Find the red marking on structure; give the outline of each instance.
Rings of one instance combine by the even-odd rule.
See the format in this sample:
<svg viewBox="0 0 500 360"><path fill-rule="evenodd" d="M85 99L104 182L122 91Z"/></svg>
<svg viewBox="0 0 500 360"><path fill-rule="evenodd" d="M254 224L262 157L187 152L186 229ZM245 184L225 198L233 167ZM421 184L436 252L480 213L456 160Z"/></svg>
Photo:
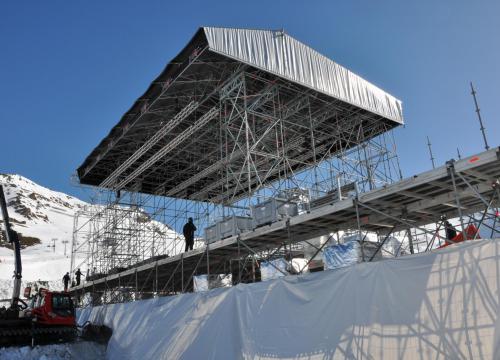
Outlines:
<svg viewBox="0 0 500 360"><path fill-rule="evenodd" d="M470 163L473 163L479 160L480 158L477 156L475 156L470 159L469 160Z"/></svg>

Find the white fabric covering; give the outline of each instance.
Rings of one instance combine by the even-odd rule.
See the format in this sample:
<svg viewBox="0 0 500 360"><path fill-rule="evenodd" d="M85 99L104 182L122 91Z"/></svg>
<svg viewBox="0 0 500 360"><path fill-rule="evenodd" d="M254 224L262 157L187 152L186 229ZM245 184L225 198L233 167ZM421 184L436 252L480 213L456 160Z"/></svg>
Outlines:
<svg viewBox="0 0 500 360"><path fill-rule="evenodd" d="M206 274L204 275L199 275L193 276L193 287L195 292L200 292L221 287L228 287L232 286L232 274L210 274L210 280Z"/></svg>
<svg viewBox="0 0 500 360"><path fill-rule="evenodd" d="M285 274L288 274L288 269L289 265L287 261L283 258L278 258L267 262L263 262L260 264L261 280L263 281L267 281L281 277L285 276Z"/></svg>
<svg viewBox="0 0 500 360"><path fill-rule="evenodd" d="M228 28L206 27L204 29L210 50L240 61L255 67L272 73L307 87L357 106L402 124L403 120L401 101L309 47L290 36L280 31L258 30Z"/></svg>
<svg viewBox="0 0 500 360"><path fill-rule="evenodd" d="M500 281L500 242L489 240L467 242L429 253L370 263L363 263L345 268L300 276L288 276L275 280L198 293L90 308L79 312L79 323L89 320L114 328L107 355L111 359L343 359L434 359L438 358L469 359L491 359L499 357L500 322L498 317Z"/></svg>

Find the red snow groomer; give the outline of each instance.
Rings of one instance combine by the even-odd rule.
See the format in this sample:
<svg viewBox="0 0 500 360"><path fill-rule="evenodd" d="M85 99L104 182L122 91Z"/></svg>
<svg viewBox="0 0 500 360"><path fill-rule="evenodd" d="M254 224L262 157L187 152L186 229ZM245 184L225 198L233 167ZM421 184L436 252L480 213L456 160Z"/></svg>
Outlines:
<svg viewBox="0 0 500 360"><path fill-rule="evenodd" d="M26 288L24 294L27 299L27 302L20 299L20 293L22 274L22 269L19 236L11 227L2 186L0 184L0 209L2 214L4 229L4 237L13 248L15 259L15 267L13 285L13 295L8 308L4 307L0 308L0 347L5 346L39 342L69 341L73 339L76 335L75 308L72 300L69 294L61 292L53 292L43 288L30 298L31 288Z"/></svg>
<svg viewBox="0 0 500 360"><path fill-rule="evenodd" d="M29 299L27 312L31 318L35 320L38 326L50 327L53 326L58 326L75 327L75 308L72 300L69 294L65 292L56 292L50 291L42 287L34 296ZM30 288L25 288L25 297L29 297Z"/></svg>

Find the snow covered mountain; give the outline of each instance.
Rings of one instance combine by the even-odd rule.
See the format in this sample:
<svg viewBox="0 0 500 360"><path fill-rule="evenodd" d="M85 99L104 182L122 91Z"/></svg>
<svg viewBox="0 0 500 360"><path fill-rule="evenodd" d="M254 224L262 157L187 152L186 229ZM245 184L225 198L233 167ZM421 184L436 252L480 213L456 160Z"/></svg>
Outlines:
<svg viewBox="0 0 500 360"><path fill-rule="evenodd" d="M41 280L48 281L61 279L64 273L69 270L70 262L70 250L73 227L73 216L76 211L83 207L86 203L74 197L45 188L24 177L18 175L0 174L0 182L4 188L10 218L12 223L13 229L19 233L22 248L23 280L28 281ZM0 289L10 286L14 267L14 260L12 248L3 240L0 244ZM4 298L4 291L0 291L0 298Z"/></svg>

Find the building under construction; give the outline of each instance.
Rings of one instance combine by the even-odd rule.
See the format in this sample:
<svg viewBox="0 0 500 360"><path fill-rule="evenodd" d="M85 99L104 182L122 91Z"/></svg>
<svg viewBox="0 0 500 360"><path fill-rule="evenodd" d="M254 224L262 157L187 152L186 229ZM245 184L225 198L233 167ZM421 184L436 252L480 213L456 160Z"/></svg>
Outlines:
<svg viewBox="0 0 500 360"><path fill-rule="evenodd" d="M340 235L355 237L360 246L363 262L376 259L389 239L396 234L402 242L396 251L382 250L389 256L426 251L444 243L443 219L458 218L457 230L464 232L471 225L491 232L492 237L498 233L496 207L499 203L500 149L494 148L480 154L449 162L428 172L404 179L400 170L392 129L404 124L401 101L281 31L235 29L206 27L199 29L189 43L167 66L77 170L80 184L94 187L95 203L76 215L72 251L72 270L81 267L88 270L88 281L72 289L76 295L90 294L91 303L116 302L159 295L179 294L196 288L195 280L204 276L208 279L230 277L230 284L259 281L263 264L272 264L276 271L300 273L310 267L326 246L341 242ZM191 216L197 227L195 250L185 252L182 227ZM298 268L284 269L271 260L282 259L290 263L297 258L305 259ZM368 234L376 236L368 241Z"/></svg>

